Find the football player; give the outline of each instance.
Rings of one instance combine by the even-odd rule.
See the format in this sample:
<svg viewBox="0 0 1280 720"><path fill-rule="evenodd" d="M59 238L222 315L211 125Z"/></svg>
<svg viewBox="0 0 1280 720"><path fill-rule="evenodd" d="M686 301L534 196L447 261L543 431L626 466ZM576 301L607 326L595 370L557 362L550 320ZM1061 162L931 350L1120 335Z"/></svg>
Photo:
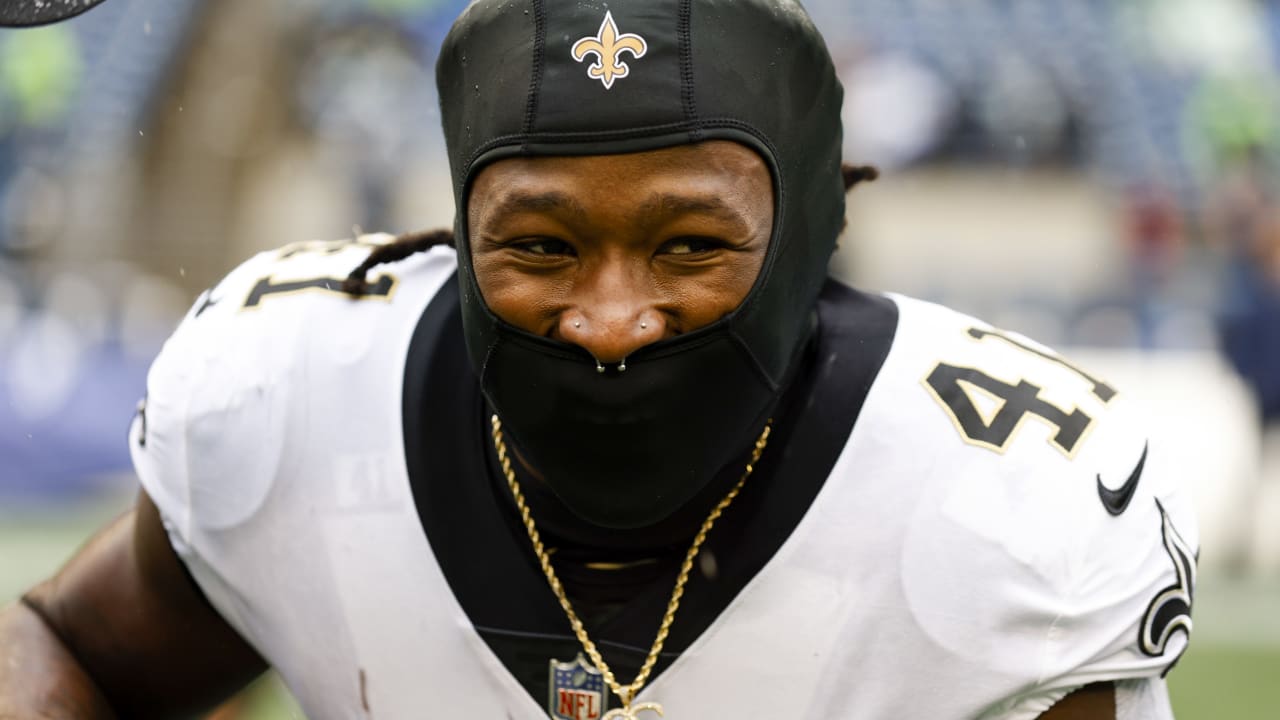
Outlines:
<svg viewBox="0 0 1280 720"><path fill-rule="evenodd" d="M135 510L104 531L57 575L0 615L0 717L161 717L200 709L274 666L310 717L614 718L1171 718L1163 677L1188 644L1197 541L1191 510L1129 396L1040 345L931 303L855 291L826 277L850 185L875 173L841 165L840 87L821 37L795 0L478 0L457 21L439 57L438 79L457 208L454 231L292 245L251 259L200 298L154 364L130 440L143 490Z"/></svg>

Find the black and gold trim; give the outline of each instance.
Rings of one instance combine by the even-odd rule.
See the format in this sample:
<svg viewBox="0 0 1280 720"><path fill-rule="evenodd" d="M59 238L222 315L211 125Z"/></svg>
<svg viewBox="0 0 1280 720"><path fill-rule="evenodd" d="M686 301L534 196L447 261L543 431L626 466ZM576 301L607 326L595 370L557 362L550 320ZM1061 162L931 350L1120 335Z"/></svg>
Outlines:
<svg viewBox="0 0 1280 720"><path fill-rule="evenodd" d="M241 309L245 310L258 308L266 297L280 295L294 295L306 292L325 292L351 300L377 299L390 302L398 285L398 278L388 274L381 274L374 281L367 283L363 294L354 297L344 290L345 277L341 278L328 276L288 281L277 281L272 275L259 279L250 291Z"/></svg>
<svg viewBox="0 0 1280 720"><path fill-rule="evenodd" d="M986 338L994 338L1002 340L1012 346L1061 366L1074 373L1092 385L1092 392L1100 400L1105 403L1109 403L1117 394L1116 388L1087 372L1058 355L1044 351L1016 339L1007 334L995 330L972 327L966 333L975 340L982 340Z"/></svg>
<svg viewBox="0 0 1280 720"><path fill-rule="evenodd" d="M1177 531L1164 507L1157 498L1156 503L1160 513L1163 544L1174 566L1176 577L1175 583L1162 589L1150 602L1139 627L1139 646L1143 653L1152 657L1164 656L1173 633L1181 631L1189 637L1192 629L1192 608L1196 575L1196 555ZM1181 655L1172 659L1164 674L1168 674Z"/></svg>
<svg viewBox="0 0 1280 720"><path fill-rule="evenodd" d="M321 292L340 296L350 300L376 299L390 302L398 285L398 277L384 273L371 282L365 282L359 293L349 292L348 277L318 276L279 281L273 274L259 279L250 290L240 310L257 309L267 297L283 295L294 295L306 292ZM303 255L334 255L350 249L367 249L373 252L395 242L395 237L376 235L358 235L353 239L345 239L333 241L304 241L286 245L275 251L275 261L284 261Z"/></svg>

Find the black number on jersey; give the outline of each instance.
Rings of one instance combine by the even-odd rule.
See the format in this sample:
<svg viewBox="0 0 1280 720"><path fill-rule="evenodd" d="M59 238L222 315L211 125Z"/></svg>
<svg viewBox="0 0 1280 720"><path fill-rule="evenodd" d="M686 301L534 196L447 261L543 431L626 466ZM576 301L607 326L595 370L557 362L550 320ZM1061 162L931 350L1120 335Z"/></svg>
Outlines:
<svg viewBox="0 0 1280 720"><path fill-rule="evenodd" d="M1092 424L1092 418L1078 408L1065 410L1040 397L1041 387L1021 378L1012 382L999 379L977 368L959 366L942 362L936 366L925 380L925 385L948 413L961 434L968 442L1003 453L1027 417L1040 418L1056 430L1049 443L1066 455L1071 457ZM975 340L998 339L1016 349L1068 370L1087 382L1093 395L1106 404L1118 393L1110 386L1060 357L993 330L970 328L966 333Z"/></svg>
<svg viewBox="0 0 1280 720"><path fill-rule="evenodd" d="M1191 615L1196 574L1196 556L1174 527L1164 507L1157 498L1156 502L1161 518L1161 529L1164 546L1175 568L1176 582L1160 591L1150 603L1143 617L1139 630L1139 646L1144 653L1153 657L1163 655L1173 634L1179 630L1189 637L1192 627ZM1164 672L1167 673L1177 661L1176 656Z"/></svg>
<svg viewBox="0 0 1280 720"><path fill-rule="evenodd" d="M941 363L929 374L926 383L948 410L963 435L974 443L1003 452L1027 415L1039 417L1058 428L1050 442L1065 454L1071 455L1093 420L1077 408L1069 413L1039 397L1040 388L1022 379L1012 385L973 368L959 367ZM965 384L989 394L999 408L984 418Z"/></svg>
<svg viewBox="0 0 1280 720"><path fill-rule="evenodd" d="M274 295L287 295L310 291L317 291L330 293L353 299L381 298L385 299L390 297L396 285L396 279L392 276L383 274L371 283L367 284L364 293L358 297L347 294L342 289L344 278L320 277L297 280L276 282L272 277L261 278L251 290L243 306L245 309L258 307L265 298Z"/></svg>
<svg viewBox="0 0 1280 720"><path fill-rule="evenodd" d="M975 339L981 340L989 337L1002 340L1012 346L1066 368L1091 384L1093 394L1106 404L1118 393L1112 386L1088 373L1061 357L1041 350L1019 341L1008 335L997 331L977 328L970 328L967 333Z"/></svg>
<svg viewBox="0 0 1280 720"><path fill-rule="evenodd" d="M393 275L384 274L367 284L363 293L357 297L346 293L342 289L345 279L327 276L278 281L272 275L259 279L247 296L242 309L256 308L268 297L276 295L290 295L305 292L322 292L342 296L349 299L390 299L398 281ZM374 236L359 236L353 240L323 241L310 241L295 243L279 249L276 254L276 261L283 261L305 254L333 255L352 247L377 248L386 241L369 239Z"/></svg>

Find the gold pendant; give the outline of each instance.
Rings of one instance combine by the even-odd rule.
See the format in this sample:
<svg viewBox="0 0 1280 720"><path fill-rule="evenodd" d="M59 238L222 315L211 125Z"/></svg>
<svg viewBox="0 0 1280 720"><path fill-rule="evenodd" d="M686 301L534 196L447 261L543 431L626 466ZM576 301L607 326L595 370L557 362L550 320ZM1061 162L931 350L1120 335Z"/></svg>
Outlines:
<svg viewBox="0 0 1280 720"><path fill-rule="evenodd" d="M609 711L603 716L602 720L639 720L638 716L640 712L649 711L656 712L659 717L664 716L663 709L659 703L651 702L646 702L632 706L628 706Z"/></svg>

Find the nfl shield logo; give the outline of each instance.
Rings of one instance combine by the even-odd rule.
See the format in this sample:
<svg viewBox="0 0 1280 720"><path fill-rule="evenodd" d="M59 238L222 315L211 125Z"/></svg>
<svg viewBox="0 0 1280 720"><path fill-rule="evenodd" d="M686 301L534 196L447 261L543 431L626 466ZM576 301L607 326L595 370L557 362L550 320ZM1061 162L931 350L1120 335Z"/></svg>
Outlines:
<svg viewBox="0 0 1280 720"><path fill-rule="evenodd" d="M550 660L550 685L549 710L551 717L557 720L599 720L606 711L607 693L602 673L594 667L579 653L573 662L560 662L554 659Z"/></svg>

